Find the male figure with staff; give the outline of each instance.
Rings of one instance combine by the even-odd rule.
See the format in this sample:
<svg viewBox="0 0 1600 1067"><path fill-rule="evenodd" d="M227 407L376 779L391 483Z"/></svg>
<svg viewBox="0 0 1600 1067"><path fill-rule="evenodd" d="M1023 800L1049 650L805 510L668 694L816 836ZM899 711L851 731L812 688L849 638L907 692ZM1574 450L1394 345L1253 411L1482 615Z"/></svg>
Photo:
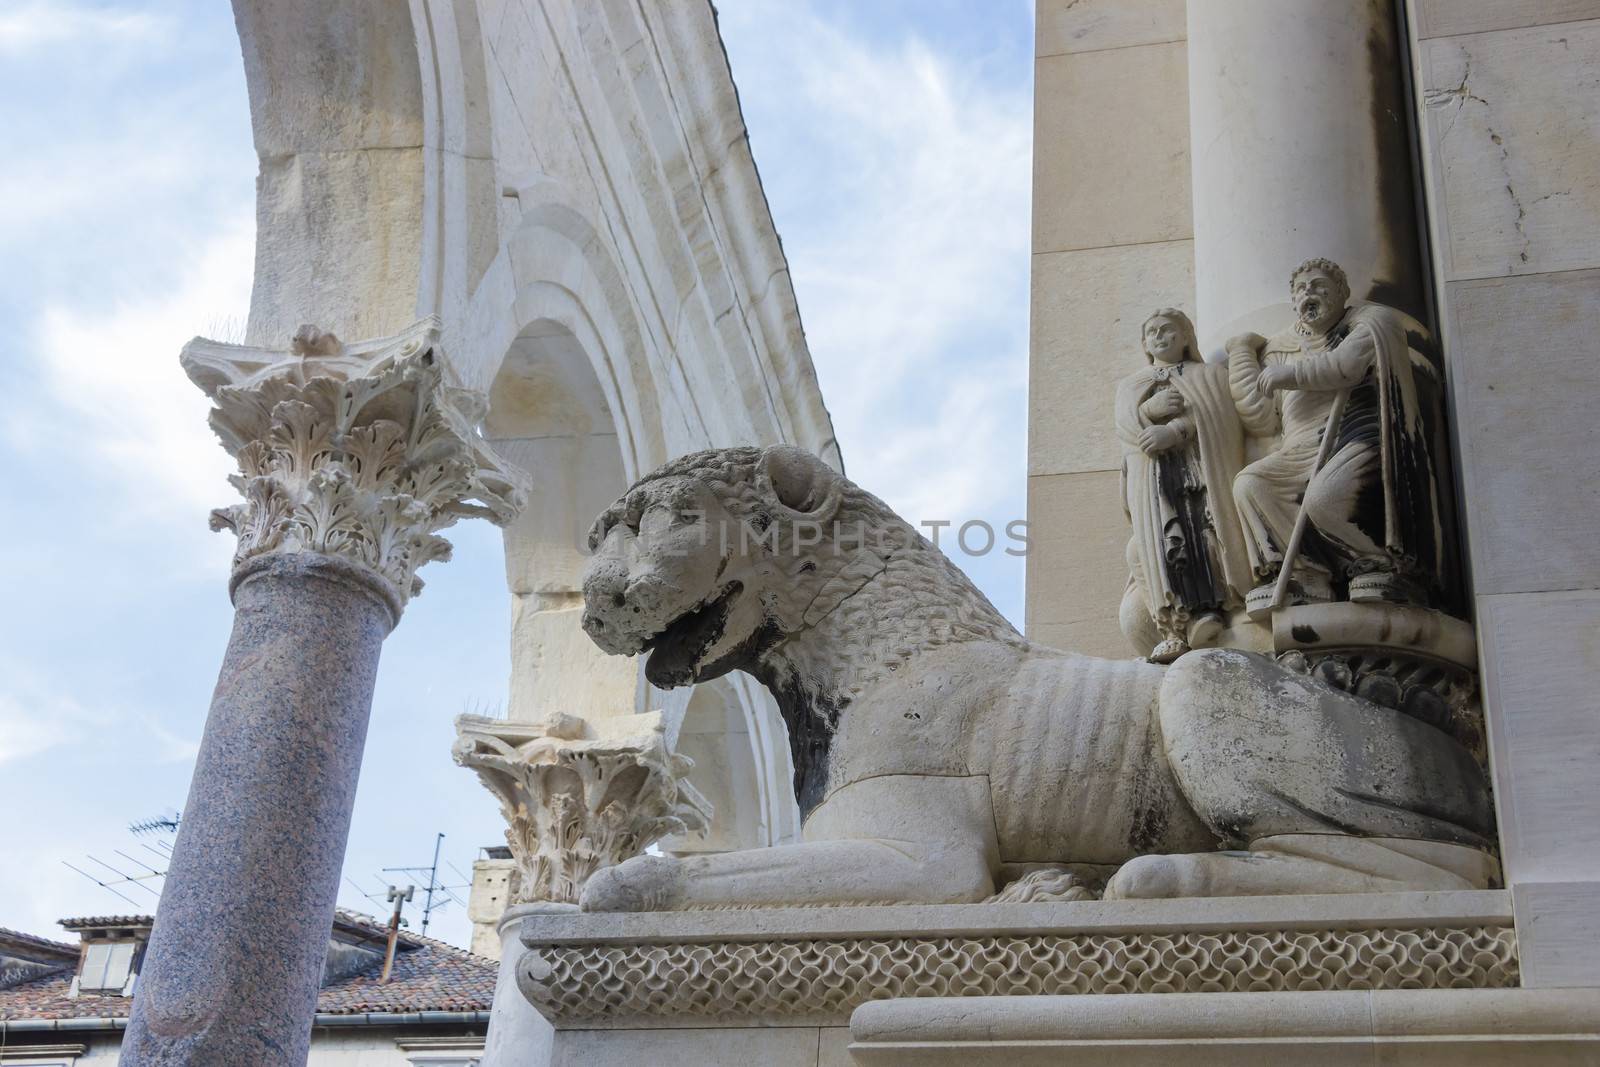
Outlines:
<svg viewBox="0 0 1600 1067"><path fill-rule="evenodd" d="M1282 434L1273 450L1242 470L1232 487L1257 585L1247 597L1247 609L1258 619L1282 604L1332 599L1334 582L1347 583L1351 600L1391 600L1426 604L1436 598L1444 578L1448 538L1442 511L1438 464L1442 462L1440 400L1436 374L1424 356L1410 347L1404 315L1378 303L1349 307L1350 289L1343 269L1326 259L1309 259L1290 278L1295 325L1270 340L1246 333L1227 342L1231 389L1246 430L1257 438Z"/></svg>

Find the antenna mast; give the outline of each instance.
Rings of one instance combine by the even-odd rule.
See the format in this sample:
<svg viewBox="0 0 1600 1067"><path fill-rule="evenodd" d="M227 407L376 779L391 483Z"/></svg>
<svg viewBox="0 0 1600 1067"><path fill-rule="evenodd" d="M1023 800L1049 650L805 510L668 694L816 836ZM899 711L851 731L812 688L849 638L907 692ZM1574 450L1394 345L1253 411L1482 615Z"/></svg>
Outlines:
<svg viewBox="0 0 1600 1067"><path fill-rule="evenodd" d="M427 877L427 884L423 890L424 898L421 932L425 937L434 910L445 907L450 902L463 903L453 890L468 888L470 881L457 885L447 885L438 880L438 872L441 848L445 833L439 832L436 836L435 849L431 866L427 868L417 867L391 867L381 869L386 873L401 873Z"/></svg>

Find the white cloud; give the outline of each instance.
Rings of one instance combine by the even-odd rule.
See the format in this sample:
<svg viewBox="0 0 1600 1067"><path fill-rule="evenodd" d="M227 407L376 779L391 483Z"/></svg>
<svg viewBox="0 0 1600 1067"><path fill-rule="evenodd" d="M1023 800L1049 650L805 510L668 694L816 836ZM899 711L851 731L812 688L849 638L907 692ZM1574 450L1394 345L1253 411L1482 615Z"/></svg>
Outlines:
<svg viewBox="0 0 1600 1067"><path fill-rule="evenodd" d="M788 0L726 4L720 12L751 130L752 144L784 235L807 335L851 475L911 517L961 520L1011 500L1019 510L1025 465L1024 425L1031 153L1031 101L1025 77L1005 86L986 83L974 69L911 37L891 48L857 39Z"/></svg>
<svg viewBox="0 0 1600 1067"><path fill-rule="evenodd" d="M59 709L39 706L26 706L15 696L9 693L0 693L0 765L36 754L74 738L77 734L59 718Z"/></svg>
<svg viewBox="0 0 1600 1067"><path fill-rule="evenodd" d="M171 128L157 139L156 121L142 121L114 136L63 140L41 146L10 161L0 176L0 241L22 243L24 239L59 240L63 226L72 225L110 200L126 204L129 209L193 180L196 170L206 167L204 146L181 127ZM115 176L107 171L106 160L116 160ZM81 239L96 239L91 231Z"/></svg>
<svg viewBox="0 0 1600 1067"><path fill-rule="evenodd" d="M0 677L5 678L5 689L0 692L0 765L39 754L57 746L79 740L92 717L85 708L61 689L46 683L13 657L7 656L0 663Z"/></svg>
<svg viewBox="0 0 1600 1067"><path fill-rule="evenodd" d="M228 502L233 493L225 480L233 465L207 425L208 402L180 369L177 357L184 343L211 324L242 316L248 305L253 267L253 222L244 217L200 245L170 292L145 301L126 301L106 307L46 306L33 330L34 369L53 410L39 410L12 435L19 450L41 451L108 476L122 497L109 512L141 524L157 523L204 534L204 517L211 508Z"/></svg>
<svg viewBox="0 0 1600 1067"><path fill-rule="evenodd" d="M49 46L94 41L145 43L163 38L172 30L171 20L147 13L111 8L81 6L49 0L36 0L30 3L10 4L0 9L0 54L17 54Z"/></svg>

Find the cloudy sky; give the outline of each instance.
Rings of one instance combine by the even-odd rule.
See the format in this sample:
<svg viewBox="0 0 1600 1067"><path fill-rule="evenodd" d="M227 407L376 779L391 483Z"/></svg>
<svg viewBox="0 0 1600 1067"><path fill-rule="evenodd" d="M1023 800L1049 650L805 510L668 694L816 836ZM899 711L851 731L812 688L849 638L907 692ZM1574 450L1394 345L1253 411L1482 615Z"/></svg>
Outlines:
<svg viewBox="0 0 1600 1067"><path fill-rule="evenodd" d="M0 0L0 118L10 149L0 167L0 311L13 333L4 357L9 399L0 415L0 552L9 575L0 632L0 925L58 937L61 916L150 910L156 898L142 887L122 885L123 900L66 867L138 869L118 852L159 865L160 836L133 837L127 824L181 809L231 616L224 586L232 539L206 530L207 510L228 501L227 460L205 427L205 402L178 370L176 354L191 335L238 336L249 304L255 167L239 48L228 5L214 0L163 3ZM1032 26L1029 0L720 0L721 22L758 162L790 261L811 348L851 476L921 520L985 518L998 528L1023 514ZM506 610L498 531L471 524L455 527L456 561L427 568L427 590L385 645L341 902L380 911L361 894L409 878L381 868L426 864L442 831L445 879L460 884L480 846L499 842L502 826L490 795L448 758L454 715L503 707L508 669ZM997 553L964 563L1006 614L1021 622L1022 561ZM464 944L469 929L462 907L439 910L430 932Z"/></svg>

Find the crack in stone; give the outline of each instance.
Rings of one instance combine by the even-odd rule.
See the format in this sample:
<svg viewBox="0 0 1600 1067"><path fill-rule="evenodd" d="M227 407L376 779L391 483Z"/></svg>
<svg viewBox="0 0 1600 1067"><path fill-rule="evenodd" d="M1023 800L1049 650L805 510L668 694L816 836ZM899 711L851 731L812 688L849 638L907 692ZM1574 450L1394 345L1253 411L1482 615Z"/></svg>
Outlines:
<svg viewBox="0 0 1600 1067"><path fill-rule="evenodd" d="M1531 239L1524 226L1527 212L1512 183L1509 151L1506 147L1502 137L1491 127L1485 126L1492 143L1499 149L1502 170L1505 178L1505 189L1516 211L1513 224L1518 236L1522 241L1522 247L1518 254L1521 262L1528 263Z"/></svg>
<svg viewBox="0 0 1600 1067"><path fill-rule="evenodd" d="M1490 109L1489 102L1469 89L1472 67L1472 56L1463 51L1464 68L1459 83L1453 87L1427 90L1424 95L1425 106L1432 109L1453 108L1439 136L1441 142L1448 138L1462 110L1469 100ZM1530 260L1531 238L1525 227L1527 212L1513 184L1509 151L1499 133L1485 122L1485 128L1490 140L1499 152L1501 168L1505 181L1504 187L1516 212L1512 225L1523 244L1518 254L1520 262L1526 263ZM1531 202L1537 203L1556 195L1571 195L1569 190L1562 193L1552 193Z"/></svg>
<svg viewBox="0 0 1600 1067"><path fill-rule="evenodd" d="M1467 86L1471 76L1472 62L1470 55L1463 53L1465 65L1459 84L1452 88L1426 90L1424 97L1425 107L1438 109L1454 104L1455 108L1440 135L1441 142L1448 137L1462 109L1467 101L1472 101L1488 107L1488 102L1470 91Z"/></svg>

